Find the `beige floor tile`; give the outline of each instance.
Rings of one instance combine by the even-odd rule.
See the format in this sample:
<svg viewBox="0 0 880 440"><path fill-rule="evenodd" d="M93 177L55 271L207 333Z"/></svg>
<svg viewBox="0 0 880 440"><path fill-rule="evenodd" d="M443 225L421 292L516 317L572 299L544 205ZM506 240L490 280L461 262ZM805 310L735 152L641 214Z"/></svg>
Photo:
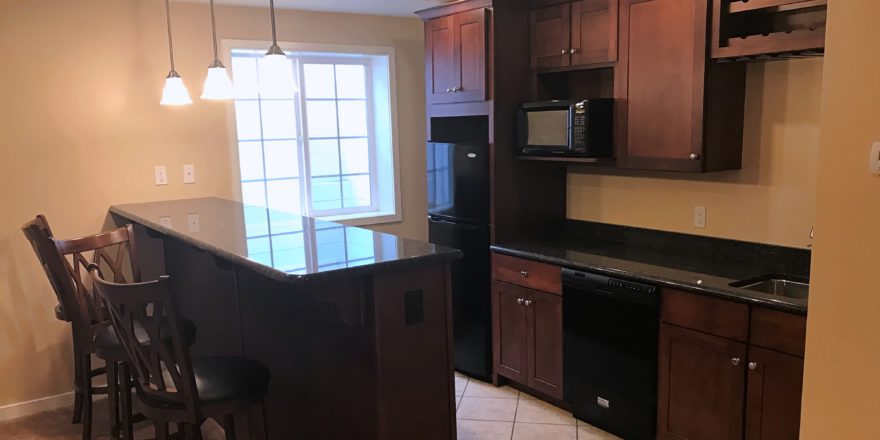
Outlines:
<svg viewBox="0 0 880 440"><path fill-rule="evenodd" d="M460 403L461 403L462 396L457 396L455 397L456 403L456 410L460 407Z"/></svg>
<svg viewBox="0 0 880 440"><path fill-rule="evenodd" d="M457 414L458 419L481 420L506 421L513 422L517 409L517 399L512 399L469 397L466 396L462 398Z"/></svg>
<svg viewBox="0 0 880 440"><path fill-rule="evenodd" d="M462 396L469 381L468 377L463 376L458 373L456 373L454 381L455 381L455 396Z"/></svg>
<svg viewBox="0 0 880 440"><path fill-rule="evenodd" d="M516 423L513 432L512 440L577 440L577 428L573 426L542 424Z"/></svg>
<svg viewBox="0 0 880 440"><path fill-rule="evenodd" d="M578 440L622 440L621 438L606 432L600 429L579 421L578 430Z"/></svg>
<svg viewBox="0 0 880 440"><path fill-rule="evenodd" d="M570 413L542 401L527 399L520 399L516 415L516 423L539 423L576 426L576 420Z"/></svg>
<svg viewBox="0 0 880 440"><path fill-rule="evenodd" d="M478 420L457 420L457 436L458 440L510 440L513 427L513 422L486 421Z"/></svg>
<svg viewBox="0 0 880 440"><path fill-rule="evenodd" d="M538 400L538 398L529 394L525 392L520 392L519 396L521 399L532 400Z"/></svg>
<svg viewBox="0 0 880 440"><path fill-rule="evenodd" d="M519 391L508 386L496 387L491 384L482 382L477 380L471 379L468 384L463 396L474 397L489 397L515 399L519 396Z"/></svg>

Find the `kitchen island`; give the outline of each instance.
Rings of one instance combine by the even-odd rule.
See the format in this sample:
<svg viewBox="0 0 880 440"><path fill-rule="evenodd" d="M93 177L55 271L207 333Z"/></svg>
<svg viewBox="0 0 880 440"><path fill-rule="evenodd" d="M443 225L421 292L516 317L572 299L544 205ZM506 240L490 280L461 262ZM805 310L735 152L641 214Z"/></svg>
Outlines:
<svg viewBox="0 0 880 440"><path fill-rule="evenodd" d="M459 251L364 229L216 198L195 199L111 206L112 224L135 223L138 239L137 257L147 277L166 272L171 278L181 315L198 325L198 339L192 348L192 356L243 355L262 362L271 370L272 378L266 404L270 439L449 439L455 437L455 412L452 350L450 264L462 256Z"/></svg>

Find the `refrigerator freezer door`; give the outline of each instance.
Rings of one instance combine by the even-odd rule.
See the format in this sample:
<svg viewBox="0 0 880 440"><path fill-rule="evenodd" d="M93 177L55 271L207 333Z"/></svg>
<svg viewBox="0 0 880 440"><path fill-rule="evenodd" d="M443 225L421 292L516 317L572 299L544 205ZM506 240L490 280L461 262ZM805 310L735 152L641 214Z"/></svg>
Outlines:
<svg viewBox="0 0 880 440"><path fill-rule="evenodd" d="M489 229L487 225L460 224L432 218L429 222L429 239L432 243L463 250L464 258L453 263L452 270L454 354L455 368L474 377L489 379L491 372L491 323Z"/></svg>
<svg viewBox="0 0 880 440"><path fill-rule="evenodd" d="M456 221L475 223L488 223L489 217L489 149L487 144L427 143L428 206L428 214Z"/></svg>

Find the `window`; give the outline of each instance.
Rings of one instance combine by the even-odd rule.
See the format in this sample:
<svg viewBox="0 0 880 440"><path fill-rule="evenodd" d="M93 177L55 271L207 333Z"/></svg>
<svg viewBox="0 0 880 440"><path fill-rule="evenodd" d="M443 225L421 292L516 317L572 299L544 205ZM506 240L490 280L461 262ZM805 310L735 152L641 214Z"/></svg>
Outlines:
<svg viewBox="0 0 880 440"><path fill-rule="evenodd" d="M399 219L391 102L392 94L390 54L289 51L287 59L276 65L267 64L262 50L233 49L231 63L236 92L234 105L242 197L244 205L268 207L281 212L333 219L357 219L359 224Z"/></svg>

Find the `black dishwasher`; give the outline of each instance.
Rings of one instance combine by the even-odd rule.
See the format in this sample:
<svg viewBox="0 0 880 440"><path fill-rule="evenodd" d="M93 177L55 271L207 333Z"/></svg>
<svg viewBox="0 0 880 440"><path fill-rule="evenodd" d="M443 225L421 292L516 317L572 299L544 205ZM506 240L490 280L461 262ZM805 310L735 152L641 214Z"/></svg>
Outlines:
<svg viewBox="0 0 880 440"><path fill-rule="evenodd" d="M632 440L653 439L656 433L657 380L659 317L659 291L656 287L586 272L563 269L563 304L564 400L572 406L572 411L577 418L624 438Z"/></svg>

